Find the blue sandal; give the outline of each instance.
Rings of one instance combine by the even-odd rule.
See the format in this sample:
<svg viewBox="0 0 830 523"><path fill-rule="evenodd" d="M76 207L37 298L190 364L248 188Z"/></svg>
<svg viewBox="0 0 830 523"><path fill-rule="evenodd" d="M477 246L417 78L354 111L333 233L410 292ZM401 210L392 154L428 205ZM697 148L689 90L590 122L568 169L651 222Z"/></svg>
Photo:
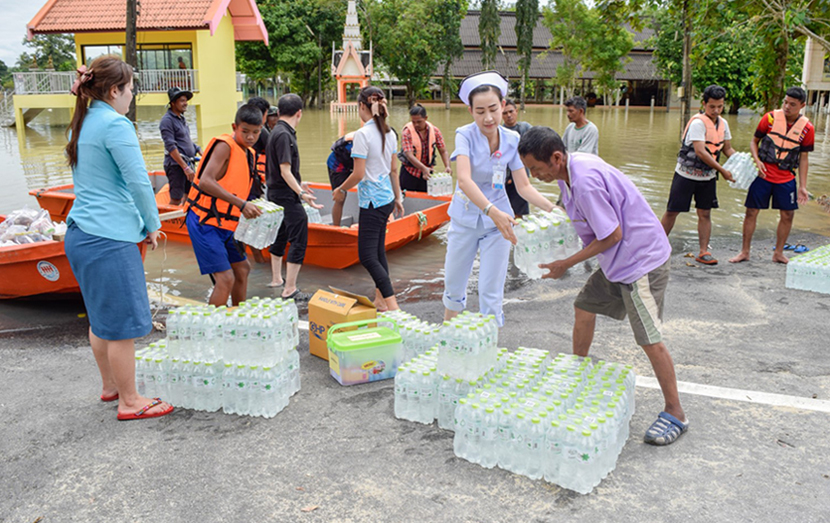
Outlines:
<svg viewBox="0 0 830 523"><path fill-rule="evenodd" d="M799 254L809 251L809 248L802 244L797 244L793 249L794 253Z"/></svg>
<svg viewBox="0 0 830 523"><path fill-rule="evenodd" d="M644 440L647 443L659 446L665 446L671 444L687 431L688 427L688 421L684 423L666 412L661 412L656 420L646 432Z"/></svg>

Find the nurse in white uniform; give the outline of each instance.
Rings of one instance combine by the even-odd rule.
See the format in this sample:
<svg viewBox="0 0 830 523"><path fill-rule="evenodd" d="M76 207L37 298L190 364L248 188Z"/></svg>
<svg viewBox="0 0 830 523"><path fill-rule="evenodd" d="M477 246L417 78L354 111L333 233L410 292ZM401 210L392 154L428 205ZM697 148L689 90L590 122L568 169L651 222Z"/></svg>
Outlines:
<svg viewBox="0 0 830 523"><path fill-rule="evenodd" d="M444 320L452 319L466 307L467 285L476 255L480 253L479 290L479 308L481 313L494 315L500 327L504 324L502 304L511 243L517 243L513 228L516 222L505 188L505 170L510 167L519 195L530 203L546 211L551 211L555 206L531 186L517 151L520 135L500 126L508 88L507 80L494 70L469 76L462 81L459 96L468 107L474 122L456 130L455 149L450 158L458 164L456 170L458 182L448 213L451 218L445 264Z"/></svg>

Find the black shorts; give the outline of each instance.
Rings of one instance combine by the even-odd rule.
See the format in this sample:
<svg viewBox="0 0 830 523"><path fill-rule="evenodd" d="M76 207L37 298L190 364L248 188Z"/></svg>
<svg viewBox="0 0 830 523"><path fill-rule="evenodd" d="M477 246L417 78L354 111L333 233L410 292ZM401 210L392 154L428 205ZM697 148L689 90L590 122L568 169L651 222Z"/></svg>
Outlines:
<svg viewBox="0 0 830 523"><path fill-rule="evenodd" d="M428 193L428 183L425 179L414 176L408 171L404 165L401 165L400 172L400 185L402 190Z"/></svg>
<svg viewBox="0 0 830 523"><path fill-rule="evenodd" d="M667 208L667 212L689 212L693 195L696 209L707 210L719 207L717 197L717 178L704 181L698 181L689 179L682 176L675 172L672 183Z"/></svg>
<svg viewBox="0 0 830 523"><path fill-rule="evenodd" d="M517 217L530 214L529 205L527 201L523 199L517 190L512 176L512 172L509 172L507 176L505 188L512 208L514 213Z"/></svg>
<svg viewBox="0 0 830 523"><path fill-rule="evenodd" d="M171 200L180 200L186 196L189 192L191 184L181 167L177 164L165 165L164 169L168 180L169 188L169 192Z"/></svg>
<svg viewBox="0 0 830 523"><path fill-rule="evenodd" d="M342 185L351 174L351 171L345 170L338 172L333 171L331 168L328 168L328 174L330 183L332 190L333 190Z"/></svg>

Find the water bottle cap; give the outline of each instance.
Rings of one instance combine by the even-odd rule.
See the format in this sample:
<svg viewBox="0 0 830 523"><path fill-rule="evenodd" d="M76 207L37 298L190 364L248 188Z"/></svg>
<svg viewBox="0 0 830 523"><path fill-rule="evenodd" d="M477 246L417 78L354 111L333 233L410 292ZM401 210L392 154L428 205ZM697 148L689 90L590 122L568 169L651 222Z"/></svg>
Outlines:
<svg viewBox="0 0 830 523"><path fill-rule="evenodd" d="M475 387L477 385L477 381L472 380L468 382L469 385Z"/></svg>
<svg viewBox="0 0 830 523"><path fill-rule="evenodd" d="M519 419L525 419L525 414L523 413L518 413L516 417Z"/></svg>
<svg viewBox="0 0 830 523"><path fill-rule="evenodd" d="M463 383L463 379L461 378L457 378L456 377L455 382L461 384L459 383Z"/></svg>
<svg viewBox="0 0 830 523"><path fill-rule="evenodd" d="M225 313L226 317L231 317L233 316L233 312L229 311Z"/></svg>
<svg viewBox="0 0 830 523"><path fill-rule="evenodd" d="M417 374L416 370L415 369L411 369L410 372L412 374Z"/></svg>
<svg viewBox="0 0 830 523"><path fill-rule="evenodd" d="M486 409L485 407L485 412L488 413L492 413L494 412L494 408L492 407L487 407ZM475 408L475 407L476 406L472 407Z"/></svg>
<svg viewBox="0 0 830 523"><path fill-rule="evenodd" d="M598 423L603 424L607 422L606 418L602 417L598 417L597 420Z"/></svg>
<svg viewBox="0 0 830 523"><path fill-rule="evenodd" d="M205 362L204 365L208 367L213 366L213 363L211 362Z"/></svg>
<svg viewBox="0 0 830 523"><path fill-rule="evenodd" d="M254 370L259 368L259 366L257 365L253 365L255 366L251 366L250 369Z"/></svg>
<svg viewBox="0 0 830 523"><path fill-rule="evenodd" d="M186 359L182 361L184 362L183 363L187 364L192 362L190 361L192 360Z"/></svg>
<svg viewBox="0 0 830 523"><path fill-rule="evenodd" d="M560 425L558 421L554 420L552 421L551 422L551 426L554 427L558 428Z"/></svg>
<svg viewBox="0 0 830 523"><path fill-rule="evenodd" d="M224 364L225 368L231 368L232 366L232 364L230 363L226 363Z"/></svg>
<svg viewBox="0 0 830 523"><path fill-rule="evenodd" d="M466 398L462 398L460 399L459 400L459 404L462 404L466 405L468 403Z"/></svg>
<svg viewBox="0 0 830 523"><path fill-rule="evenodd" d="M507 408L508 409L503 409L502 413L505 415L511 415L512 413L511 409Z"/></svg>
<svg viewBox="0 0 830 523"><path fill-rule="evenodd" d="M569 432L574 432L576 431L576 427L572 425L567 425L566 428Z"/></svg>
<svg viewBox="0 0 830 523"><path fill-rule="evenodd" d="M591 423L589 426L591 430L595 431L598 430L598 425L595 423Z"/></svg>
<svg viewBox="0 0 830 523"><path fill-rule="evenodd" d="M426 371L422 372L422 375L425 376L429 376L430 374L430 372L429 371Z"/></svg>
<svg viewBox="0 0 830 523"><path fill-rule="evenodd" d="M614 413L610 411L607 411L605 414L606 419L610 419L614 417Z"/></svg>
<svg viewBox="0 0 830 523"><path fill-rule="evenodd" d="M442 379L444 381L449 381L451 379L449 375L444 375Z"/></svg>
<svg viewBox="0 0 830 523"><path fill-rule="evenodd" d="M583 430L582 433L583 436L586 437L590 437L592 435L591 431L587 430Z"/></svg>
<svg viewBox="0 0 830 523"><path fill-rule="evenodd" d="M537 413L537 417L542 418L546 418L547 416L547 412L543 410Z"/></svg>
<svg viewBox="0 0 830 523"><path fill-rule="evenodd" d="M567 415L563 414L559 414L561 415L558 415L558 418L563 421L567 419Z"/></svg>

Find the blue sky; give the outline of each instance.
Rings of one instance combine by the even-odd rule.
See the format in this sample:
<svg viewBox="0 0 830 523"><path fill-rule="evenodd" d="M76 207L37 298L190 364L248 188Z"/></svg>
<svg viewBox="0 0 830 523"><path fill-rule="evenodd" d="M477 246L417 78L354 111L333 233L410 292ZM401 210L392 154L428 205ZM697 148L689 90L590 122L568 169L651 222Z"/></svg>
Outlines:
<svg viewBox="0 0 830 523"><path fill-rule="evenodd" d="M26 1L16 0L0 0L0 11L2 15L0 19L0 59L9 66L13 66L20 54L26 50L21 43L26 35L26 25L46 2L46 0L30 0Z"/></svg>

